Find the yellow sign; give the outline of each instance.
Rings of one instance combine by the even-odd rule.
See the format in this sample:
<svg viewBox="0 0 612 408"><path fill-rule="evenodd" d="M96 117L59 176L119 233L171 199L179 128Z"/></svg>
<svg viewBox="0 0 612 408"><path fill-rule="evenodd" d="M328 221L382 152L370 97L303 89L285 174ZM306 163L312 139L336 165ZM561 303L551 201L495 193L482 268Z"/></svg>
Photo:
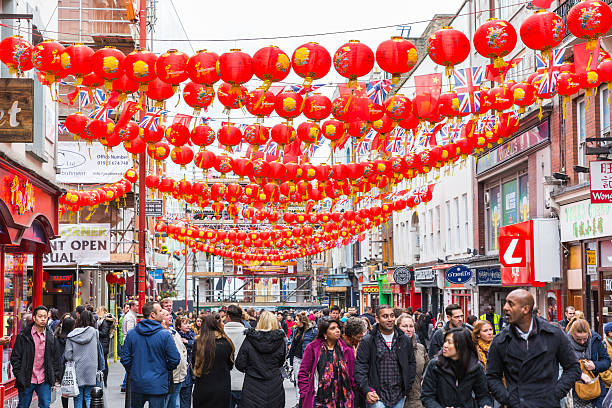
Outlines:
<svg viewBox="0 0 612 408"><path fill-rule="evenodd" d="M367 286L362 288L363 293L378 293L379 291L379 290L378 286Z"/></svg>
<svg viewBox="0 0 612 408"><path fill-rule="evenodd" d="M597 262L596 250L586 250L586 265L593 266L594 266L598 263Z"/></svg>

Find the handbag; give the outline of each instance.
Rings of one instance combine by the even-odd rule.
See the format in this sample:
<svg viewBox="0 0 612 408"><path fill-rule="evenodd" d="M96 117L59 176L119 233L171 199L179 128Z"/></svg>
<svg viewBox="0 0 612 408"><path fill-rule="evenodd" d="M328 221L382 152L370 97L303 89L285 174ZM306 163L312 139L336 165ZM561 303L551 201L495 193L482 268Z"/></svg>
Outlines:
<svg viewBox="0 0 612 408"><path fill-rule="evenodd" d="M587 375L591 378L591 382L587 383L584 383L580 381L575 383L575 390L578 397L583 400L587 401L592 400L598 398L601 394L601 390L600 386L599 375L594 375L591 371L586 369L584 365L585 360L581 359L580 364L582 372Z"/></svg>
<svg viewBox="0 0 612 408"><path fill-rule="evenodd" d="M76 375L75 366L73 361L67 361L65 367L64 375L62 379L61 386L61 392L62 396L67 397L75 397L79 395L79 390L78 385L76 379Z"/></svg>

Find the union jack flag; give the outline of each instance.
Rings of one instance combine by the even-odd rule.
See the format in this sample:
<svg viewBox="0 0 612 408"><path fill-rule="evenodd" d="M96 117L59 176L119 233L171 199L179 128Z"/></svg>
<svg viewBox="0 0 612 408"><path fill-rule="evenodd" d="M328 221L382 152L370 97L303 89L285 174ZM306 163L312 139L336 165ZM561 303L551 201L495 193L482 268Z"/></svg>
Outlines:
<svg viewBox="0 0 612 408"><path fill-rule="evenodd" d="M484 77L486 66L480 66L462 69L454 69L454 78L457 94L459 101L459 110L463 113L475 113L479 111L480 107L480 85Z"/></svg>
<svg viewBox="0 0 612 408"><path fill-rule="evenodd" d="M438 145L443 146L449 143L449 130L450 124L445 124L445 125L441 127L438 131L436 135L434 144Z"/></svg>
<svg viewBox="0 0 612 408"><path fill-rule="evenodd" d="M91 119L95 120L99 120L103 121L108 120L109 111L108 106L104 105L103 105L93 110L89 116Z"/></svg>
<svg viewBox="0 0 612 408"><path fill-rule="evenodd" d="M141 128L145 128L154 131L156 131L159 125L160 117L168 113L166 110L158 108L150 108L145 114L141 120L139 125Z"/></svg>
<svg viewBox="0 0 612 408"><path fill-rule="evenodd" d="M201 124L208 125L209 125L212 120L213 122L213 119L209 117L202 117L200 118Z"/></svg>
<svg viewBox="0 0 612 408"><path fill-rule="evenodd" d="M375 103L382 105L385 100L387 95L390 91L392 87L391 80L386 79L382 80L369 82L366 85L366 93L367 97Z"/></svg>
<svg viewBox="0 0 612 408"><path fill-rule="evenodd" d="M59 122L58 125L58 134L64 134L69 133L64 123L65 122Z"/></svg>
<svg viewBox="0 0 612 408"><path fill-rule="evenodd" d="M404 155L406 155L409 153L413 146L415 141L415 130L413 129L405 132L404 143Z"/></svg>
<svg viewBox="0 0 612 408"><path fill-rule="evenodd" d="M451 143L455 143L460 137L461 135L461 131L464 125L465 124L461 122L459 123L454 123L450 124L448 132L449 134L449 139Z"/></svg>
<svg viewBox="0 0 612 408"><path fill-rule="evenodd" d="M374 137L375 137L376 133L374 130L370 130L367 135L363 137L363 138L359 143L358 147L357 148L357 154L360 155L366 155L369 153L371 144Z"/></svg>
<svg viewBox="0 0 612 408"><path fill-rule="evenodd" d="M324 84L312 84L308 86L298 85L291 85L290 87L292 91L297 93L300 95L305 95L318 89L324 86Z"/></svg>
<svg viewBox="0 0 612 408"><path fill-rule="evenodd" d="M278 156L278 145L277 143L270 140L266 143L266 144L264 148L264 153L268 155Z"/></svg>
<svg viewBox="0 0 612 408"><path fill-rule="evenodd" d="M488 115L479 120L477 124L477 131L480 132L485 132L493 129L494 126L496 122L496 116L494 115Z"/></svg>
<svg viewBox="0 0 612 408"><path fill-rule="evenodd" d="M323 137L319 137L319 138L316 143L313 143L309 145L305 153L304 154L309 157L312 157L317 150L325 144L326 139Z"/></svg>
<svg viewBox="0 0 612 408"><path fill-rule="evenodd" d="M429 186L420 186L422 187L417 187L413 190L411 195L412 195L416 204L420 204L423 200L425 195L428 191L429 190Z"/></svg>
<svg viewBox="0 0 612 408"><path fill-rule="evenodd" d="M107 98L107 93L102 89L97 88L93 94L93 101L94 105L98 105L99 106L103 105Z"/></svg>
<svg viewBox="0 0 612 408"><path fill-rule="evenodd" d="M396 128L393 133L393 137L389 141L385 150L390 153L398 153L402 150L404 141L404 137L405 129L401 128Z"/></svg>
<svg viewBox="0 0 612 408"><path fill-rule="evenodd" d="M556 83L559 73L558 71L560 66L563 65L563 60L565 49L552 49L548 61L541 55L536 55L536 69L546 69L547 71L539 85L538 92L542 94L551 93L556 90Z"/></svg>

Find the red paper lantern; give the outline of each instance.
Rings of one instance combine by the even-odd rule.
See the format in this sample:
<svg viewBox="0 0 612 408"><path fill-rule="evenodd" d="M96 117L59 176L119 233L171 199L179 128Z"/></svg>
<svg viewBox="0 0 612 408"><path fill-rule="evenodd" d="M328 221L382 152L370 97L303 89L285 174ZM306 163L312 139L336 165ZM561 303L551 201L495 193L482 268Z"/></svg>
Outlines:
<svg viewBox="0 0 612 408"><path fill-rule="evenodd" d="M232 171L233 165L233 161L231 157L224 155L219 155L221 156L217 156L216 161L214 165L214 168L221 173L225 174L231 171Z"/></svg>
<svg viewBox="0 0 612 408"><path fill-rule="evenodd" d="M287 91L281 93L276 96L275 103L275 110L278 115L288 120L292 119L300 115L302 111L303 101L302 96L295 92L291 91Z"/></svg>
<svg viewBox="0 0 612 408"><path fill-rule="evenodd" d="M255 150L258 150L258 146L265 144L268 140L270 136L268 128L258 123L247 126L244 131L244 137L247 142L252 145L255 146Z"/></svg>
<svg viewBox="0 0 612 408"><path fill-rule="evenodd" d="M181 123L174 123L166 129L166 138L171 145L178 147L185 145L189 140L191 135L188 127Z"/></svg>
<svg viewBox="0 0 612 408"><path fill-rule="evenodd" d="M216 162L216 155L209 151L201 151L197 153L194 159L194 162L197 167L206 170L212 168Z"/></svg>
<svg viewBox="0 0 612 408"><path fill-rule="evenodd" d="M174 163L178 164L182 167L184 167L192 161L194 157L193 150L189 147L184 145L179 147L175 147L170 154L171 159Z"/></svg>
<svg viewBox="0 0 612 408"><path fill-rule="evenodd" d="M332 104L329 98L323 95L319 94L312 94L305 98L303 106L304 106L303 112L305 116L309 119L317 122L328 117L331 111Z"/></svg>
<svg viewBox="0 0 612 408"><path fill-rule="evenodd" d="M248 101L246 104L247 111L253 115L262 118L269 116L274 110L275 106L275 96L273 92L269 91L265 91L262 89L257 89L249 93Z"/></svg>
<svg viewBox="0 0 612 408"><path fill-rule="evenodd" d="M254 74L264 82L263 89L266 90L270 87L272 82L276 82L281 81L289 75L291 63L287 54L275 46L268 46L257 51L253 56L252 61Z"/></svg>
<svg viewBox="0 0 612 408"><path fill-rule="evenodd" d="M249 99L249 94L247 90L244 86L235 87L227 83L223 83L217 90L217 96L220 102L225 106L226 110L237 109L241 108L247 104Z"/></svg>
<svg viewBox="0 0 612 408"><path fill-rule="evenodd" d="M501 58L512 52L517 42L517 33L513 26L508 21L493 18L478 27L474 34L473 41L476 51L485 58L491 58L495 59L494 64L497 68L506 65Z"/></svg>
<svg viewBox="0 0 612 408"><path fill-rule="evenodd" d="M61 56L65 48L58 42L51 40L45 40L35 46L32 52L32 61L35 68L45 74L45 79L50 84L54 83L58 75L63 69L61 61Z"/></svg>
<svg viewBox="0 0 612 408"><path fill-rule="evenodd" d="M324 136L329 140L333 142L338 141L344 134L344 126L343 122L334 119L331 119L324 121L321 128Z"/></svg>
<svg viewBox="0 0 612 408"><path fill-rule="evenodd" d="M136 49L127 55L123 62L123 66L125 73L128 78L141 84L143 84L143 90L146 90L146 84L156 78L155 65L157 58L155 54L147 50Z"/></svg>
<svg viewBox="0 0 612 408"><path fill-rule="evenodd" d="M600 37L608 32L612 26L612 11L609 5L602 1L594 0L584 0L574 5L570 10L567 16L567 26L570 32L576 37L588 40L590 44L588 48L593 49L595 45L595 41Z"/></svg>
<svg viewBox="0 0 612 408"><path fill-rule="evenodd" d="M331 67L331 57L329 53L326 49L315 42L309 42L298 47L294 52L291 60L292 68L297 75L305 79L304 85L310 85L313 80L322 78L328 73Z"/></svg>
<svg viewBox="0 0 612 408"><path fill-rule="evenodd" d="M272 140L281 146L281 147L294 141L297 136L297 134L294 128L284 123L273 126L270 132L270 136Z"/></svg>
<svg viewBox="0 0 612 408"><path fill-rule="evenodd" d="M189 106L193 108L196 115L199 115L201 109L206 110L213 102L215 95L215 91L211 86L207 86L190 81L185 86L183 90L183 99Z"/></svg>
<svg viewBox="0 0 612 408"><path fill-rule="evenodd" d="M65 48L60 57L62 67L65 71L65 75L74 75L76 85L81 85L83 77L92 71L92 59L94 52L91 48L82 44L75 44L66 48Z"/></svg>
<svg viewBox="0 0 612 408"><path fill-rule="evenodd" d="M138 172L134 169L128 169L124 174L124 178L133 183L137 182L138 180Z"/></svg>
<svg viewBox="0 0 612 408"><path fill-rule="evenodd" d="M462 62L466 59L470 51L470 40L460 31L456 30L451 27L442 27L441 29L433 33L429 38L427 42L427 47L429 55L434 62L438 64L446 67L446 75L451 77L453 70L453 66Z"/></svg>
<svg viewBox="0 0 612 408"><path fill-rule="evenodd" d="M241 143L243 135L239 128L230 123L228 123L218 129L217 133L217 137L219 142L225 146L226 150L230 151L232 147L237 145Z"/></svg>
<svg viewBox="0 0 612 408"><path fill-rule="evenodd" d="M174 87L170 84L161 80L162 79L156 78L149 83L147 88L146 95L151 99L155 101L155 106L159 107L163 106L163 102L173 96L175 91Z"/></svg>
<svg viewBox="0 0 612 408"><path fill-rule="evenodd" d="M569 98L569 96L576 94L580 90L582 86L579 75L569 72L563 72L558 75L557 80L558 94L565 97Z"/></svg>
<svg viewBox="0 0 612 408"><path fill-rule="evenodd" d="M438 108L440 115L449 118L458 117L462 115L459 109L459 100L456 92L452 91L450 92L446 92L441 94L438 100Z"/></svg>
<svg viewBox="0 0 612 408"><path fill-rule="evenodd" d="M147 148L147 153L153 160L160 161L165 160L170 154L171 150L169 146L166 142L161 141L154 144L149 144Z"/></svg>
<svg viewBox="0 0 612 408"><path fill-rule="evenodd" d="M68 115L64 123L68 131L74 134L79 135L84 131L90 120L87 116L80 112L76 112Z"/></svg>
<svg viewBox="0 0 612 408"><path fill-rule="evenodd" d="M522 108L529 106L535 102L535 92L536 90L533 85L526 82L523 82L515 84L511 87L512 93L513 91L514 104Z"/></svg>
<svg viewBox="0 0 612 408"><path fill-rule="evenodd" d="M175 87L188 78L187 63L189 58L186 54L175 49L172 49L159 56L155 64L157 77L162 81Z"/></svg>
<svg viewBox="0 0 612 408"><path fill-rule="evenodd" d="M191 132L191 142L197 146L202 147L212 145L215 139L215 133L213 129L206 125L202 124L195 127Z"/></svg>
<svg viewBox="0 0 612 408"><path fill-rule="evenodd" d="M111 120L102 121L100 120L91 120L88 125L80 136L84 139L89 140L93 140L100 139L109 135L113 133L115 125Z"/></svg>
<svg viewBox="0 0 612 408"><path fill-rule="evenodd" d="M387 115L385 114L382 118L376 121L372 122L372 128L377 132L381 134L385 134L391 132L395 127L394 121Z"/></svg>
<svg viewBox="0 0 612 408"><path fill-rule="evenodd" d="M384 41L377 47L376 54L376 61L379 67L384 71L392 74L392 84L398 84L401 74L409 72L414 66L418 60L418 52L415 46L409 41L400 36L395 36L388 40Z"/></svg>
<svg viewBox="0 0 612 408"><path fill-rule="evenodd" d="M90 88L96 88L101 87L105 83L104 79L100 77L96 74L92 72L83 77L82 84L84 86Z"/></svg>
<svg viewBox="0 0 612 408"><path fill-rule="evenodd" d="M351 121L348 125L348 131L349 135L359 140L360 140L367 135L371 128L371 125L367 121L359 120L357 121Z"/></svg>
<svg viewBox="0 0 612 408"><path fill-rule="evenodd" d="M604 61L600 62L597 68L598 73L599 75L599 79L603 82L608 82L608 83L612 82L612 59L605 59Z"/></svg>
<svg viewBox="0 0 612 408"><path fill-rule="evenodd" d="M316 123L309 121L300 124L297 129L297 137L308 146L309 145L318 142L321 132L321 127Z"/></svg>
<svg viewBox="0 0 612 408"><path fill-rule="evenodd" d="M201 50L189 58L187 64L187 72L190 79L196 83L211 86L220 79L219 74L218 63L219 57L216 53L205 50Z"/></svg>
<svg viewBox="0 0 612 408"><path fill-rule="evenodd" d="M395 94L389 99L384 103L384 107L387 114L392 119L396 121L400 121L406 119L412 112L412 104L411 100L407 97L403 95L399 94Z"/></svg>
<svg viewBox="0 0 612 408"><path fill-rule="evenodd" d="M417 116L413 114L411 114L406 119L399 122L398 125L399 126L404 129L409 130L416 129L420 122Z"/></svg>
<svg viewBox="0 0 612 408"><path fill-rule="evenodd" d="M139 83L130 79L127 75L123 74L112 82L112 90L119 93L119 102L123 102L127 99L127 95L138 91L139 87Z"/></svg>
<svg viewBox="0 0 612 408"><path fill-rule="evenodd" d="M541 51L545 53L551 49L559 45L565 37L566 30L565 25L561 17L553 12L543 10L539 10L525 19L521 25L520 30L520 36L522 41L528 48Z"/></svg>
<svg viewBox="0 0 612 408"><path fill-rule="evenodd" d="M123 73L123 62L125 58L125 54L114 47L107 46L94 52L92 59L92 71L99 77L105 80L107 84L107 89L111 88L111 82L119 78Z"/></svg>
<svg viewBox="0 0 612 408"><path fill-rule="evenodd" d="M491 108L498 111L502 111L511 107L514 103L514 97L513 92L511 88L506 86L498 86L489 90L488 92L491 102Z"/></svg>
<svg viewBox="0 0 612 408"><path fill-rule="evenodd" d="M221 79L235 87L247 82L252 78L253 74L252 60L250 55L247 54L238 49L232 49L230 52L222 54L219 58L219 75Z"/></svg>
<svg viewBox="0 0 612 408"><path fill-rule="evenodd" d="M333 58L334 66L337 72L342 76L349 79L347 87L356 87L356 82L358 77L368 74L372 69L374 65L375 59L373 51L366 45L357 40L352 40L341 46L335 53Z"/></svg>
<svg viewBox="0 0 612 408"><path fill-rule="evenodd" d="M118 134L122 141L131 140L138 137L140 134L140 129L138 125L135 121L129 121L125 126L121 127L116 127L114 132Z"/></svg>
<svg viewBox="0 0 612 408"><path fill-rule="evenodd" d="M9 73L13 74L17 73L18 77L22 73L33 68L32 58L33 46L21 36L10 36L12 37L7 37L0 41L0 59L9 69Z"/></svg>
<svg viewBox="0 0 612 408"><path fill-rule="evenodd" d="M141 138L148 144L154 144L160 142L164 137L166 128L162 126L157 126L154 128L148 128L150 127L143 128L143 133L142 131Z"/></svg>
<svg viewBox="0 0 612 408"><path fill-rule="evenodd" d="M133 155L138 155L145 152L147 147L147 145L141 138L135 137L135 138L128 140L124 140L123 144L125 149L130 153Z"/></svg>

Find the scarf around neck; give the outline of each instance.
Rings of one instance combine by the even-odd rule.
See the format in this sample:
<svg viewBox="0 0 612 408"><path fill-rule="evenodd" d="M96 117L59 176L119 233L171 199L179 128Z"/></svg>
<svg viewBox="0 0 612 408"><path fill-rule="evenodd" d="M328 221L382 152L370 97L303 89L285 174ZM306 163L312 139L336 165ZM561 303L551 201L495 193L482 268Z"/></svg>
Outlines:
<svg viewBox="0 0 612 408"><path fill-rule="evenodd" d="M477 342L477 350L479 359L486 368L487 357L488 353L491 343L484 342L483 340L479 338Z"/></svg>
<svg viewBox="0 0 612 408"><path fill-rule="evenodd" d="M591 359L592 341L592 337L590 334L586 344L580 344L575 341L571 333L566 333L570 340L570 344L576 355L579 359Z"/></svg>

